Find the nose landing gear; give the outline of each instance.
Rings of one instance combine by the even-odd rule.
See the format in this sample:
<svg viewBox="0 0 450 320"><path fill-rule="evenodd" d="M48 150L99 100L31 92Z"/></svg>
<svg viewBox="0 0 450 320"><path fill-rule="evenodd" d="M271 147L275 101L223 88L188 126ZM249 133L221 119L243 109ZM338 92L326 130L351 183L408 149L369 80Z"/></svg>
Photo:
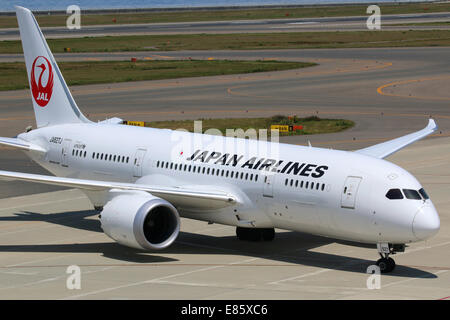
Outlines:
<svg viewBox="0 0 450 320"><path fill-rule="evenodd" d="M388 256L391 254L394 254L398 252L404 252L405 248L405 244L396 244L382 243L378 243L377 246L378 251L381 257L376 263L376 264L380 269L381 273L387 273L392 272L395 268L396 264L394 260Z"/></svg>
<svg viewBox="0 0 450 320"><path fill-rule="evenodd" d="M380 254L382 257L376 263L376 264L380 269L381 273L388 273L394 270L396 265L394 260L386 255L386 257L384 257Z"/></svg>

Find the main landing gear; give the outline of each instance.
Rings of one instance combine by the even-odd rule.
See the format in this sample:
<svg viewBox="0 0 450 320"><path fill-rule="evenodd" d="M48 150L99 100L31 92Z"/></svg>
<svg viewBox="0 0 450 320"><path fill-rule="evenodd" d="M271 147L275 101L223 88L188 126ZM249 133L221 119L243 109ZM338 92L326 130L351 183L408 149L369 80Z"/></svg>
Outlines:
<svg viewBox="0 0 450 320"><path fill-rule="evenodd" d="M388 273L394 270L396 265L395 261L391 258L389 256L390 254L394 254L398 252L404 252L405 248L405 244L398 244L379 243L377 246L378 251L381 257L376 263L376 264L380 269L381 273Z"/></svg>
<svg viewBox="0 0 450 320"><path fill-rule="evenodd" d="M237 227L236 230L236 234L239 240L250 241L271 241L275 238L275 233L274 228L249 228Z"/></svg>

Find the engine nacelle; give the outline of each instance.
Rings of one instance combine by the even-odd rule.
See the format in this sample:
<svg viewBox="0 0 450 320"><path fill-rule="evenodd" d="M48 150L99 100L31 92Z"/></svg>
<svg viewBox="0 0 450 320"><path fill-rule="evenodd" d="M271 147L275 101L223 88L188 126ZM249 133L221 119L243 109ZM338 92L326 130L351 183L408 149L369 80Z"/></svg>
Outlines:
<svg viewBox="0 0 450 320"><path fill-rule="evenodd" d="M165 248L171 245L178 236L180 228L180 220L178 212L169 202L144 192L121 192L110 200L105 206L101 214L101 223L103 231L112 239L123 245L140 249L152 250Z"/></svg>

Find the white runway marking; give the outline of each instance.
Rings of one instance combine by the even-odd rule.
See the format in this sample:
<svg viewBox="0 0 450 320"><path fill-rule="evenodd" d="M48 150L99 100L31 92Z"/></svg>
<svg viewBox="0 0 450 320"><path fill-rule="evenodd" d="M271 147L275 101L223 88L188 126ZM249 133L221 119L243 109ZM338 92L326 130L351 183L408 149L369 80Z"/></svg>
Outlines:
<svg viewBox="0 0 450 320"><path fill-rule="evenodd" d="M304 25L313 24L317 24L320 22L315 22L311 21L313 22L298 22L288 23L286 24L293 25Z"/></svg>
<svg viewBox="0 0 450 320"><path fill-rule="evenodd" d="M311 276L313 276L327 272L333 270L331 269L323 269L314 272L308 273L301 275L283 279L278 281L270 282L267 284L276 285L277 285L281 283L282 282L288 281L295 280L308 277Z"/></svg>
<svg viewBox="0 0 450 320"><path fill-rule="evenodd" d="M201 287L208 287L225 288L229 288L240 289L244 287L250 287L254 285L240 286L236 285L238 284L233 284L205 283L197 283L181 282L171 281L161 280L159 281L153 281L153 283L165 284L172 285L188 286Z"/></svg>
<svg viewBox="0 0 450 320"><path fill-rule="evenodd" d="M157 283L166 279L187 275L199 272L212 270L225 267L221 265L219 266L215 266L188 271L189 272L178 273L166 276L133 283L126 284L119 286L107 288L86 293L78 295L71 296L61 299L63 300L83 298L87 296L108 292L116 290L121 289L153 283ZM226 264L229 265L238 264L242 263L249 262L259 259L260 258L251 258L253 259L248 259Z"/></svg>
<svg viewBox="0 0 450 320"><path fill-rule="evenodd" d="M21 275L35 275L39 273L37 272L24 272L8 271L0 271L0 273L4 274Z"/></svg>
<svg viewBox="0 0 450 320"><path fill-rule="evenodd" d="M36 281L23 284L19 285L15 285L6 287L0 287L0 290L17 288L22 287L27 287L32 286L38 284L44 283L67 278L67 275L64 271L63 275L55 277L48 278ZM90 274L98 272L102 272L113 268L115 267L107 267L99 270L87 271L86 271L82 273L83 275Z"/></svg>
<svg viewBox="0 0 450 320"><path fill-rule="evenodd" d="M79 197L75 198L70 198L66 199L49 201L33 203L16 206L13 207L1 208L0 211L4 211L13 209L24 208L29 207L42 205L53 204L58 203L71 201L75 200L86 199L86 197Z"/></svg>

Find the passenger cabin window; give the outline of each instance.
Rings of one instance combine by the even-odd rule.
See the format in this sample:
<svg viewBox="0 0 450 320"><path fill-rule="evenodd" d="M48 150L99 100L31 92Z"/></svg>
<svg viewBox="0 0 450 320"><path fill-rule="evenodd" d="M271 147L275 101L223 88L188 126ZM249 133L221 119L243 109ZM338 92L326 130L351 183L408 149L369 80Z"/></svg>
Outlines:
<svg viewBox="0 0 450 320"><path fill-rule="evenodd" d="M392 200L403 199L403 195L400 189L390 189L386 194L386 196L387 198Z"/></svg>
<svg viewBox="0 0 450 320"><path fill-rule="evenodd" d="M418 191L410 189L403 189L403 193L404 193L406 198L409 199L416 200L420 200L422 199Z"/></svg>

